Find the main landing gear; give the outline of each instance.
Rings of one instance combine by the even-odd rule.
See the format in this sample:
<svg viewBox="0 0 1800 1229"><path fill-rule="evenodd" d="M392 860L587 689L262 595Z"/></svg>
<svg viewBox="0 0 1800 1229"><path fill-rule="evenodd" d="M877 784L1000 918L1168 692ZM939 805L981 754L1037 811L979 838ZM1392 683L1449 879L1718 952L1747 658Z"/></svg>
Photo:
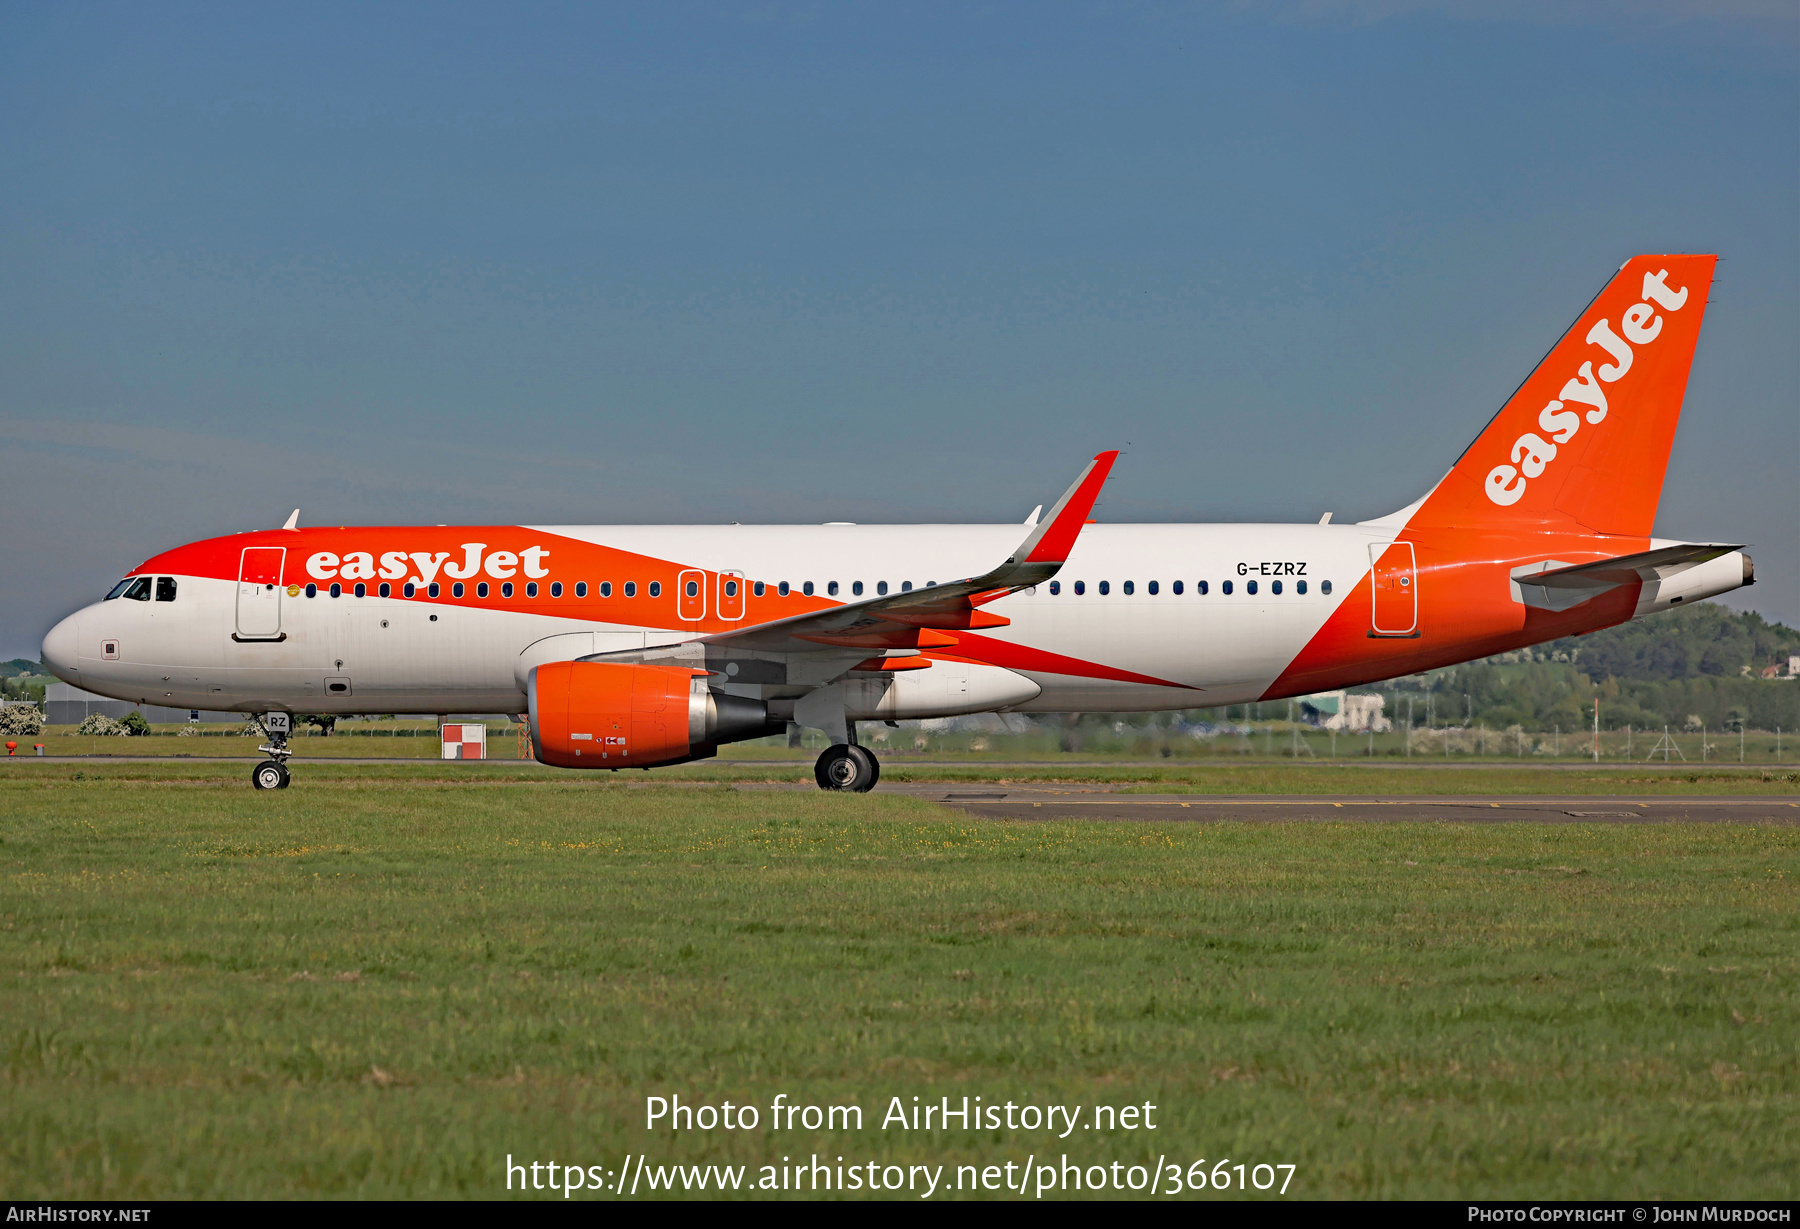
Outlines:
<svg viewBox="0 0 1800 1229"><path fill-rule="evenodd" d="M293 755L287 743L291 729L291 715L284 712L271 712L255 716L256 721L270 741L257 749L271 758L253 767L252 784L257 790L286 789L290 783L290 774L285 762Z"/></svg>
<svg viewBox="0 0 1800 1229"><path fill-rule="evenodd" d="M879 762L873 754L861 746L846 743L830 746L821 755L815 764L815 779L821 789L836 791L867 792L873 788L880 776Z"/></svg>

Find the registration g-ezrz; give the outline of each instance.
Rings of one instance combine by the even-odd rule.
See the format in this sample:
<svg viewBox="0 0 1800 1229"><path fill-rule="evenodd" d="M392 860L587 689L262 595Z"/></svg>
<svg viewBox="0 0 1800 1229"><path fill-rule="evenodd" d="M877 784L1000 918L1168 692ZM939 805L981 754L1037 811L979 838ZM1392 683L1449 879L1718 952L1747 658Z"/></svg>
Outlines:
<svg viewBox="0 0 1800 1229"><path fill-rule="evenodd" d="M1307 573L1307 563L1303 561L1274 561L1240 562L1236 565L1237 575L1241 577L1250 575L1271 576L1286 576L1305 577Z"/></svg>

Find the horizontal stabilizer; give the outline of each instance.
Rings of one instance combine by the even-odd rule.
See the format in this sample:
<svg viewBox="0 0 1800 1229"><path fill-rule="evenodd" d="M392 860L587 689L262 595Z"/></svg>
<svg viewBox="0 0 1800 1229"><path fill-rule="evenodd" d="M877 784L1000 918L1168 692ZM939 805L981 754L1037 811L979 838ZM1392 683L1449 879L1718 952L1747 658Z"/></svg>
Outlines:
<svg viewBox="0 0 1800 1229"><path fill-rule="evenodd" d="M1624 583L1659 581L1691 567L1742 549L1744 544L1683 543L1639 553L1571 566L1552 559L1512 571L1514 598L1526 605L1554 611L1568 610Z"/></svg>

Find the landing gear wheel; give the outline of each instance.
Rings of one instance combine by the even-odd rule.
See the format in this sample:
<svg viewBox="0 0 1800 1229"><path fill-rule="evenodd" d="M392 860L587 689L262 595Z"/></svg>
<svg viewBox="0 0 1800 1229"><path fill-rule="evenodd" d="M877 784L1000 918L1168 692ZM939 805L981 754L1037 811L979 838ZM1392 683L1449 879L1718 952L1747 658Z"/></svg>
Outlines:
<svg viewBox="0 0 1800 1229"><path fill-rule="evenodd" d="M879 776L879 766L874 756L862 747L848 744L839 744L827 748L820 756L815 766L815 779L821 789L848 792L866 792L874 786Z"/></svg>
<svg viewBox="0 0 1800 1229"><path fill-rule="evenodd" d="M253 786L258 790L283 789L288 787L290 779L289 773L284 764L274 760L269 760L259 764L253 769L252 778Z"/></svg>

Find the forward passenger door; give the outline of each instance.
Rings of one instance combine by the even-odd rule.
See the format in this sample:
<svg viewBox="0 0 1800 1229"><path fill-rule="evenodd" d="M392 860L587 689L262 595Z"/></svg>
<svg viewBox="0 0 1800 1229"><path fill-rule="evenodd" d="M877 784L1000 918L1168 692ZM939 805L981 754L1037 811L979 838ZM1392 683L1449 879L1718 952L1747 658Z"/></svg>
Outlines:
<svg viewBox="0 0 1800 1229"><path fill-rule="evenodd" d="M281 585L285 548L263 547L247 547L241 553L236 605L236 638L240 640L281 640Z"/></svg>

